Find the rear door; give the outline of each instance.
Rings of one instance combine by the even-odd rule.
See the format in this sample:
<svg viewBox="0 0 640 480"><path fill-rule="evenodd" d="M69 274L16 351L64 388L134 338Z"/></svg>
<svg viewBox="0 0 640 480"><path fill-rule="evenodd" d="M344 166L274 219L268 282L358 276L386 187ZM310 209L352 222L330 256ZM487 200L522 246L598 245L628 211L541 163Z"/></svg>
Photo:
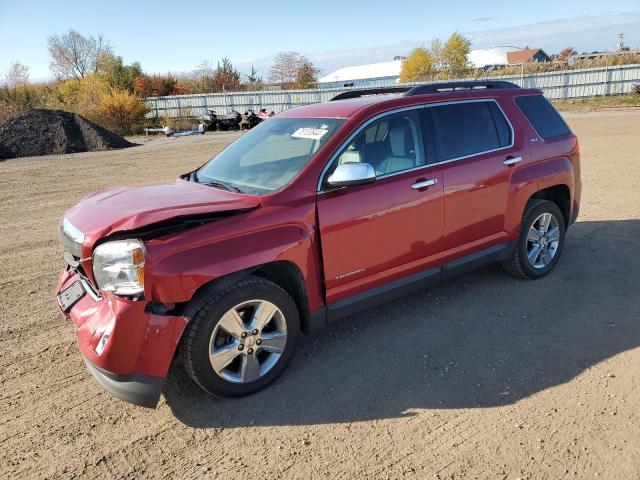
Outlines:
<svg viewBox="0 0 640 480"><path fill-rule="evenodd" d="M441 165L444 184L444 203L445 213L443 242L450 253L457 255L504 240L506 236L505 227L511 175L528 160L528 151L522 139L515 140L513 129L497 102L493 98L455 102L427 107L425 111L432 119L439 161Z"/></svg>
<svg viewBox="0 0 640 480"><path fill-rule="evenodd" d="M364 125L349 139L330 164L323 178L328 178L338 164L346 162L366 162L373 166L377 175L376 181L369 184L336 189L322 185L317 203L327 300L330 303L398 278L426 269L429 264L429 257L440 251L443 231L443 218L442 175L437 167L432 166L436 156L432 147L424 148L419 108L385 115Z"/></svg>

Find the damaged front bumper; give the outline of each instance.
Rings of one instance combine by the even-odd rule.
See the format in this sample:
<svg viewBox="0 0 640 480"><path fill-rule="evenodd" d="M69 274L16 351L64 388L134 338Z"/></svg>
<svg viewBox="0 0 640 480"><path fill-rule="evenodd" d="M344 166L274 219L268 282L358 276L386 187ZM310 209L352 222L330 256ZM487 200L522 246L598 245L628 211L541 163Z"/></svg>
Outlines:
<svg viewBox="0 0 640 480"><path fill-rule="evenodd" d="M178 343L188 321L187 317L157 314L150 312L144 300L130 300L113 295L95 292L87 281L72 269L64 269L60 276L56 292L58 308L64 317L71 320L75 327L78 346L92 375L101 386L117 397L137 405L154 408L158 402L161 391ZM75 290L74 285L82 285L83 291L78 299L72 298L72 305L65 308L64 292Z"/></svg>

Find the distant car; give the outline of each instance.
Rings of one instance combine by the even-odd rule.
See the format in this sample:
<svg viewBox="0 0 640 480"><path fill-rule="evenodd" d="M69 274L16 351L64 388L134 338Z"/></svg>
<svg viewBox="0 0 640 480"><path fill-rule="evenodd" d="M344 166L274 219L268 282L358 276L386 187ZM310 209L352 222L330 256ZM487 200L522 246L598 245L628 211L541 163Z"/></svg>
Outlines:
<svg viewBox="0 0 640 480"><path fill-rule="evenodd" d="M319 332L329 323L388 299L493 262L502 262L508 272L528 280L543 277L555 267L563 249L566 230L578 216L581 188L578 140L539 90L522 89L505 82L466 82L344 93L333 101L289 110L247 132L204 166L168 183L143 187L111 188L86 197L60 220L60 237L67 265L59 277L56 299L63 315L73 321L85 363L100 384L118 397L139 405L155 407L174 354L179 354L189 375L203 390L228 397L254 393L281 375L292 356L301 332Z"/></svg>

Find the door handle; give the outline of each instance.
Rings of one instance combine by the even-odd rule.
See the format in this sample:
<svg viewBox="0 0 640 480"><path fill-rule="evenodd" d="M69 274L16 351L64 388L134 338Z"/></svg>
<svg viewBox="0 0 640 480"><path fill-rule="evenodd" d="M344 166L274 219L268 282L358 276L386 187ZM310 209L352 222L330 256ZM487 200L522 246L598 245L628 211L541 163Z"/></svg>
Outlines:
<svg viewBox="0 0 640 480"><path fill-rule="evenodd" d="M411 188L415 190L422 189L431 186L435 185L437 183L437 179L435 178L417 182L412 185Z"/></svg>
<svg viewBox="0 0 640 480"><path fill-rule="evenodd" d="M509 158L505 159L502 163L505 165L510 166L514 165L522 161L522 157L512 157L514 158Z"/></svg>

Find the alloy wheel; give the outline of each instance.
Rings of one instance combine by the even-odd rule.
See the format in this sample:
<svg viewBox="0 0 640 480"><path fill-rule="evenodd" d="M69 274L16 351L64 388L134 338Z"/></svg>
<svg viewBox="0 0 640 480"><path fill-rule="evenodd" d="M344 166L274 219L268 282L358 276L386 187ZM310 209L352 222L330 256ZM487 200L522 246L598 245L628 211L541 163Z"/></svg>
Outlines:
<svg viewBox="0 0 640 480"><path fill-rule="evenodd" d="M279 362L287 342L287 328L285 318L281 310L274 304L265 300L256 299L243 302L230 309L221 317L212 333L209 344L209 357L211 365L218 376L232 383L249 383L258 380L270 371Z"/></svg>
<svg viewBox="0 0 640 480"><path fill-rule="evenodd" d="M553 260L557 253L560 241L560 227L557 218L552 214L547 212L540 215L536 218L529 229L527 237L527 258L530 264L533 268L540 269L547 267Z"/></svg>

